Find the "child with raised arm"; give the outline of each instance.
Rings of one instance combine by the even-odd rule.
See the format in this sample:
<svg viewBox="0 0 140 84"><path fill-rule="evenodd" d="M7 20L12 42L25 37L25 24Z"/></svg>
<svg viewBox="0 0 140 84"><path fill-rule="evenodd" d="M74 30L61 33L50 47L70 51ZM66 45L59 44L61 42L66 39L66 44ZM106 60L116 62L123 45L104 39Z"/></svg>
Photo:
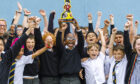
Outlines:
<svg viewBox="0 0 140 84"><path fill-rule="evenodd" d="M136 36L134 41L132 46L129 38L129 26L127 26L126 28L125 26L124 33L124 41L125 51L127 58L128 62L126 70L125 80L125 84L139 84L140 82L140 73L139 75L140 71L140 67L139 69L140 65L140 37L138 36Z"/></svg>
<svg viewBox="0 0 140 84"><path fill-rule="evenodd" d="M110 59L109 57L110 67L109 76L107 82L107 84L126 84L124 82L125 74L127 63L127 61L124 50L124 46L120 44L116 45L113 47L115 36L117 32L117 30L118 29L114 28L112 29L112 33L109 46L109 53Z"/></svg>
<svg viewBox="0 0 140 84"><path fill-rule="evenodd" d="M1 73L0 78L0 84L7 84L8 82L8 73L10 69L10 66L14 60L17 56L20 50L20 49L24 43L24 42L28 37L29 33L30 35L31 29L30 29L26 31L26 33L21 36L21 37L12 47L5 51L5 53L2 53L0 57L1 57L0 64L0 75ZM1 46L0 44L0 50L4 48L4 42L2 38L0 38L0 42Z"/></svg>
<svg viewBox="0 0 140 84"><path fill-rule="evenodd" d="M57 40L56 44L58 44L58 46L59 50L58 50L60 58L59 69L59 73L61 76L60 80L60 84L80 84L80 82L78 74L81 68L81 56L84 46L84 39L82 33L76 20L74 20L74 23L73 23L76 28L78 37L78 42L76 46L75 43L76 40L73 34L69 33L69 35L68 33L64 42L67 46L67 47L64 46L62 40L61 36L62 34L62 26L59 30L57 34L57 36L56 40ZM68 80L70 81L67 81Z"/></svg>
<svg viewBox="0 0 140 84"><path fill-rule="evenodd" d="M88 45L87 50L88 55L89 53L90 58L82 60L82 67L86 68L85 69L85 72L86 84L103 84L105 81L104 68L104 64L105 54L106 46L105 41L103 35L103 31L99 29L99 33L101 34L102 45L101 50L100 52L100 48L99 45L95 43L90 45Z"/></svg>

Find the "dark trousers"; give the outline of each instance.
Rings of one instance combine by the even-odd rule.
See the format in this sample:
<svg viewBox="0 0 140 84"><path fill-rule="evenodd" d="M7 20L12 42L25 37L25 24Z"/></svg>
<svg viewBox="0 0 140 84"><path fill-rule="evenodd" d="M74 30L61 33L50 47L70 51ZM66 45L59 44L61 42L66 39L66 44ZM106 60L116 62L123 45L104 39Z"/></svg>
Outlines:
<svg viewBox="0 0 140 84"><path fill-rule="evenodd" d="M59 84L59 77L42 77L41 80L41 84Z"/></svg>
<svg viewBox="0 0 140 84"><path fill-rule="evenodd" d="M79 77L62 77L60 80L60 84L80 84L80 82Z"/></svg>
<svg viewBox="0 0 140 84"><path fill-rule="evenodd" d="M23 84L39 84L39 79L37 78L33 79L23 79Z"/></svg>

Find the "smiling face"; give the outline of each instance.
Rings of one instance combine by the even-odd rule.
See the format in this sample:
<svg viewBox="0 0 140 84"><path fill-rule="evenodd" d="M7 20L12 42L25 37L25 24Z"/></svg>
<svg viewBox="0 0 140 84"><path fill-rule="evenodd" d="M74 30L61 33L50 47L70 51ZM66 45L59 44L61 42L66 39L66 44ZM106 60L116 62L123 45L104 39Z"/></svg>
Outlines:
<svg viewBox="0 0 140 84"><path fill-rule="evenodd" d="M123 46L123 35L118 34L118 35L115 36L115 41L116 45L122 44Z"/></svg>
<svg viewBox="0 0 140 84"><path fill-rule="evenodd" d="M32 38L28 38L26 42L26 46L29 51L33 51L33 50L35 46L35 40Z"/></svg>
<svg viewBox="0 0 140 84"><path fill-rule="evenodd" d="M97 42L98 41L97 38L96 34L92 32L91 32L87 34L87 39L86 40L88 44L92 44Z"/></svg>
<svg viewBox="0 0 140 84"><path fill-rule="evenodd" d="M49 44L53 46L54 42L52 37L51 36L47 36L45 40L45 44Z"/></svg>
<svg viewBox="0 0 140 84"><path fill-rule="evenodd" d="M137 38L134 46L136 47L134 47L138 55L140 55L140 37L138 40Z"/></svg>
<svg viewBox="0 0 140 84"><path fill-rule="evenodd" d="M16 59L20 59L24 53L24 48L21 48L21 49L17 57L16 58Z"/></svg>
<svg viewBox="0 0 140 84"><path fill-rule="evenodd" d="M99 45L98 44L94 44L90 46L88 46L88 51L87 52L89 55L91 59L96 59L99 54Z"/></svg>
<svg viewBox="0 0 140 84"><path fill-rule="evenodd" d="M20 36L21 36L23 32L23 28L22 27L18 27L17 30L17 35Z"/></svg>
<svg viewBox="0 0 140 84"><path fill-rule="evenodd" d="M71 49L75 46L75 42L76 40L73 34L69 33L70 34L67 34L65 42L67 46Z"/></svg>
<svg viewBox="0 0 140 84"><path fill-rule="evenodd" d="M7 27L6 22L5 20L0 20L0 35L3 36L3 35L6 31Z"/></svg>
<svg viewBox="0 0 140 84"><path fill-rule="evenodd" d="M113 53L113 55L116 61L121 61L124 56L124 54L122 50L118 49L119 50L114 50Z"/></svg>
<svg viewBox="0 0 140 84"><path fill-rule="evenodd" d="M109 39L109 36L107 32L104 33L105 42L108 43Z"/></svg>

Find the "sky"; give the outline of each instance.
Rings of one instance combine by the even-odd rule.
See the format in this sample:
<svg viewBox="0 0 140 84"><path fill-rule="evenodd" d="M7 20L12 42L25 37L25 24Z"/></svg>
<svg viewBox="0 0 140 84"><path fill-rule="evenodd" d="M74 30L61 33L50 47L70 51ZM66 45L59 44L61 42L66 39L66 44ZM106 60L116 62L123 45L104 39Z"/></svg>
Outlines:
<svg viewBox="0 0 140 84"><path fill-rule="evenodd" d="M102 11L102 15L100 28L104 26L104 20L107 19L109 20L109 15L112 14L114 15L115 26L119 29L117 30L123 30L125 22L128 20L125 18L127 14L133 14L134 16L134 21L136 20L140 21L140 4L139 6L140 0L71 0L71 4L72 6L71 10L74 17L75 18L78 20L80 26L88 26L88 19L87 17L88 13L92 13L93 17L93 25L95 29L95 26L97 18L97 13L98 11ZM56 11L56 16L54 22L54 27L58 27L58 21L57 21L60 17L60 16L63 11L64 0L0 0L1 1L0 10L0 19L4 19L7 21L8 27L10 26L11 22L16 10L18 9L17 6L17 2L20 2L23 8L26 8L32 12L32 15L30 16L38 16L42 18L43 19L39 13L40 8L41 9L43 9L46 11L47 15L47 17L49 17L49 13L54 10ZM22 15L20 19L19 24L22 24L23 16L24 15L22 12ZM40 25L41 27L42 30L44 25L43 22L43 20ZM138 33L140 33L140 27L138 30Z"/></svg>

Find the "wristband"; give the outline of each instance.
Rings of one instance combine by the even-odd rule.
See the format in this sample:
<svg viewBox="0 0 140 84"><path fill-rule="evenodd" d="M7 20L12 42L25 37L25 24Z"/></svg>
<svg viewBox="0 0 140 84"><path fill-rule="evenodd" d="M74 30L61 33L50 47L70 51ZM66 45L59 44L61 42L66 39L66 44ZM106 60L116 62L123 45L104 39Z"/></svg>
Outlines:
<svg viewBox="0 0 140 84"><path fill-rule="evenodd" d="M24 16L28 16L30 15L24 14Z"/></svg>
<svg viewBox="0 0 140 84"><path fill-rule="evenodd" d="M51 48L50 44L46 44L46 48Z"/></svg>
<svg viewBox="0 0 140 84"><path fill-rule="evenodd" d="M18 11L16 12L22 14L22 12Z"/></svg>

